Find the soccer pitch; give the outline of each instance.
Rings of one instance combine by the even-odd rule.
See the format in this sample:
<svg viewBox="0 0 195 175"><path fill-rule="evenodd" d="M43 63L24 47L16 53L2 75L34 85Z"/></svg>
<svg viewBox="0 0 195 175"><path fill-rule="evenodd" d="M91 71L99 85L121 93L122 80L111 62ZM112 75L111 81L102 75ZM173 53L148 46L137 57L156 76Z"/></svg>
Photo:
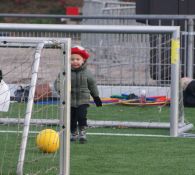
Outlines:
<svg viewBox="0 0 195 175"><path fill-rule="evenodd" d="M97 175L101 174L106 175L121 174L142 175L163 175L167 174L188 175L194 174L195 170L194 164L195 160L194 154L195 154L194 148L195 138L176 138L168 137L169 131L166 129L136 129L119 126L117 127L92 127L88 128L88 140L87 144L71 143L70 174L73 175ZM34 169L39 169L39 174L55 175L58 171L59 157L59 152L52 154L46 154L37 149L35 142L36 135L38 131L46 127L41 125L38 129L36 126L31 126L30 129L31 133L28 140L28 146L32 149L27 149L26 160L24 172L32 171ZM1 133L0 134L1 139L0 150L0 171L2 175L11 174L15 174L16 168L11 162L17 162L19 152L13 150L13 144L15 150L20 146L19 141L21 138L21 133L16 133L8 134L9 131L22 130L21 125L11 125L8 127L0 124ZM136 108L127 106L113 105L106 105L101 108L97 108L93 105L89 108L88 119L91 120L104 120L108 121L114 120L127 121L129 116L132 112L135 114L137 110L145 110L145 115L141 117L148 118L147 114L155 113L155 108L151 107L144 108ZM193 116L195 108L185 108L186 119L192 123L195 123ZM168 106L163 109L161 119L165 122L167 119L167 112L170 110ZM163 135L166 137L142 136L131 136L131 134L144 134L142 133L150 135ZM57 106L53 106L50 112L46 112L49 114L57 112ZM50 105L45 105L45 109L50 109ZM45 167L49 165L50 169L46 171ZM11 108L17 107L16 104L12 104ZM22 110L24 104L19 104ZM36 111L40 110L37 104ZM55 129L57 129L56 126L49 126ZM35 117L38 117L37 112ZM5 116L7 114L1 113ZM42 163L40 164L40 159Z"/></svg>

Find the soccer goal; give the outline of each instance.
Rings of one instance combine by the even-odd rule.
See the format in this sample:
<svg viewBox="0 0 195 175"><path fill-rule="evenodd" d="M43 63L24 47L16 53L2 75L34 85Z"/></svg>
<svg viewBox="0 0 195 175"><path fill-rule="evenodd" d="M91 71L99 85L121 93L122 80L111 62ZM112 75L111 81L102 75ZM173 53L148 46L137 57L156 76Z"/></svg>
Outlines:
<svg viewBox="0 0 195 175"><path fill-rule="evenodd" d="M97 78L101 96L103 99L105 110L92 110L89 116L89 125L93 127L134 128L143 128L164 129L169 132L162 136L179 136L191 129L193 125L185 119L183 103L182 90L180 83L181 74L180 65L180 41L179 30L177 30L175 26L171 33L166 31L170 29L167 25L166 29L161 27L143 26L128 26L135 29L128 32L114 33L110 32L110 33L99 34L97 29L97 34L95 35L87 33L82 34L81 38L83 45L91 51L92 56L89 60L90 66ZM146 136L147 130L141 130L141 135ZM131 135L130 131L134 134L135 131L130 130L126 131ZM154 136L159 132L155 130L152 135ZM100 115L95 115L96 111ZM145 96L143 101L142 99L143 95Z"/></svg>
<svg viewBox="0 0 195 175"><path fill-rule="evenodd" d="M70 92L70 65L69 61L71 40L69 39L50 38L16 37L0 38L1 62L1 67L3 78L0 88L1 93L0 97L1 101L0 122L0 135L1 139L0 154L0 174L15 174L19 175L26 174L38 174L42 175L47 174L63 174L69 170L69 162L64 160L69 156L69 134ZM60 142L59 150L52 149L48 150L49 144L53 145L55 148L50 132L43 136L43 142L49 140L48 145L45 145L46 151L37 145L37 134L46 129L53 130L58 133ZM61 97L53 90L53 83L59 73L61 78Z"/></svg>

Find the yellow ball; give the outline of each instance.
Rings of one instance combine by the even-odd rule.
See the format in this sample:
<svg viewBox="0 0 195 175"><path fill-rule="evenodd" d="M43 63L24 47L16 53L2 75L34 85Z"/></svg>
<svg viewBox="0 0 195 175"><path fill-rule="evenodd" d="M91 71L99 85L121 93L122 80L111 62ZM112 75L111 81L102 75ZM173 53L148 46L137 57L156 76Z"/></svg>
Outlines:
<svg viewBox="0 0 195 175"><path fill-rule="evenodd" d="M54 130L50 129L46 129L39 132L39 133L36 138L36 144L38 148L42 151L46 153L53 153L57 151L59 147L59 134Z"/></svg>

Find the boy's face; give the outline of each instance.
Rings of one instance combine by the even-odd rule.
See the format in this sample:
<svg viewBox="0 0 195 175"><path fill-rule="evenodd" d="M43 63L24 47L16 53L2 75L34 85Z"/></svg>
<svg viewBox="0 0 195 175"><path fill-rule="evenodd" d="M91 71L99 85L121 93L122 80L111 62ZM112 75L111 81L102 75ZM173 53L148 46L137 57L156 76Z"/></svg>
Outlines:
<svg viewBox="0 0 195 175"><path fill-rule="evenodd" d="M77 68L81 67L81 66L84 62L84 60L80 55L76 54L72 54L71 57L71 67L73 68Z"/></svg>

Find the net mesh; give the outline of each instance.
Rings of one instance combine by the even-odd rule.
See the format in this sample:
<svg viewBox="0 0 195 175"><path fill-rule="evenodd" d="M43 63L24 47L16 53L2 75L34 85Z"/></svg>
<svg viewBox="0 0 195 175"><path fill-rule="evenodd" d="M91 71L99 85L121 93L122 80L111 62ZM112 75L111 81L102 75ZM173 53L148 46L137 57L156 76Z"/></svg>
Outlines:
<svg viewBox="0 0 195 175"><path fill-rule="evenodd" d="M31 97L28 98L29 92L32 87L30 86L32 77L36 72L33 72L33 66L35 62L35 53L37 44L25 43L19 40L18 40L15 47L13 44L5 44L0 48L2 55L2 63L1 67L3 74L3 79L9 87L10 93L10 101L9 110L6 112L0 112L1 128L0 132L2 143L1 141L0 163L0 174L15 174L17 168L19 153L20 149L25 149L21 144L23 128L25 126L24 119L27 114L26 112L28 101ZM24 162L24 174L59 174L59 151L52 153L46 153L39 149L36 143L37 136L40 131L50 128L58 132L59 130L59 120L60 116L59 107L59 98L53 89L52 85L59 72L61 64L60 60L62 52L60 48L53 45L49 45L42 49L37 81L35 91L35 95L31 118L28 138Z"/></svg>

